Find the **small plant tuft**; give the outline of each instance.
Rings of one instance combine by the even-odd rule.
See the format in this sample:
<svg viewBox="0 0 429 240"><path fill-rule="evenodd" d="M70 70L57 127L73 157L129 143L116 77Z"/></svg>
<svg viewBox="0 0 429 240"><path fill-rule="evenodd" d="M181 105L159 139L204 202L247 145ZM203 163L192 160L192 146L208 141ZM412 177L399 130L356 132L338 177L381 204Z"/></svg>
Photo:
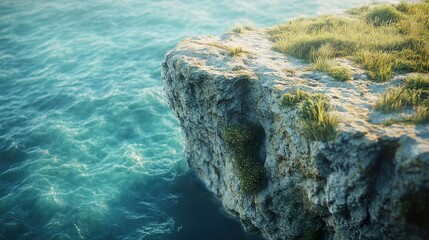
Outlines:
<svg viewBox="0 0 429 240"><path fill-rule="evenodd" d="M336 127L338 123L338 119L334 116L328 113L330 108L327 98L321 94L314 94L312 95L306 91L298 89L297 90L283 95L279 106L283 108L288 107L299 107L301 124L304 136L309 140L314 141L328 141L334 139L336 135Z"/></svg>
<svg viewBox="0 0 429 240"><path fill-rule="evenodd" d="M325 72L336 80L339 81L346 81L352 79L352 74L348 68L342 67L336 65L333 59L336 55L335 49L329 44L324 44L316 50L312 49L310 53L310 58L312 62L311 69L315 71L320 71Z"/></svg>
<svg viewBox="0 0 429 240"><path fill-rule="evenodd" d="M301 106L300 111L301 118L303 123L303 132L305 137L310 140L319 141L328 141L334 139L336 135L336 127L338 124L338 119L328 113L330 109L329 105L324 97L314 97L304 101Z"/></svg>
<svg viewBox="0 0 429 240"><path fill-rule="evenodd" d="M291 107L295 106L300 102L309 98L310 98L310 94L306 91L301 90L298 88L297 90L283 95L280 104L280 106L284 108L287 107Z"/></svg>
<svg viewBox="0 0 429 240"><path fill-rule="evenodd" d="M244 27L240 24L236 24L234 28L233 27L232 32L237 33L235 34L239 34L243 32L244 31Z"/></svg>
<svg viewBox="0 0 429 240"><path fill-rule="evenodd" d="M405 107L414 106L417 104L420 98L420 92L416 91L411 91L407 89L395 87L393 88L389 88L386 93L381 96L381 97L376 103L374 107L376 110L387 113L396 111L400 110Z"/></svg>
<svg viewBox="0 0 429 240"><path fill-rule="evenodd" d="M414 115L410 117L401 119L394 119L388 122L388 124L401 122L410 124L429 123L429 77L421 75L413 75L406 80L405 84L401 87L396 87L388 89L386 93L381 96L374 106L374 109L383 112L387 113L392 112L399 111L407 107L414 107Z"/></svg>
<svg viewBox="0 0 429 240"><path fill-rule="evenodd" d="M368 51L363 51L355 53L355 60L360 63L361 63L363 67L367 70L370 78L377 82L384 82L390 80L393 74L393 67L395 63L395 59L392 55L379 51L374 52Z"/></svg>
<svg viewBox="0 0 429 240"><path fill-rule="evenodd" d="M229 55L233 57L236 57L241 55L245 52L241 46L233 48L232 48L228 50Z"/></svg>
<svg viewBox="0 0 429 240"><path fill-rule="evenodd" d="M345 67L341 67L335 66L337 67L333 67L326 70L327 74L334 78L335 80L344 82L350 80L352 77L352 75L349 69Z"/></svg>
<svg viewBox="0 0 429 240"><path fill-rule="evenodd" d="M226 51L228 54L229 55L233 57L241 56L243 54L252 54L248 51L244 50L242 46L233 47L215 42L207 43L203 43L196 41L195 42L195 43L200 44L202 44L215 47Z"/></svg>
<svg viewBox="0 0 429 240"><path fill-rule="evenodd" d="M251 23L246 23L248 24L244 24L243 26L245 30L251 31L255 30L255 26Z"/></svg>
<svg viewBox="0 0 429 240"><path fill-rule="evenodd" d="M256 194L265 188L267 182L264 167L259 154L264 136L263 128L254 124L237 124L228 127L223 134L223 139L232 152L234 170L240 181L240 190L245 194Z"/></svg>
<svg viewBox="0 0 429 240"><path fill-rule="evenodd" d="M429 90L429 77L425 77L424 75L418 74L416 75L414 75L407 79L406 83L405 88L411 90Z"/></svg>
<svg viewBox="0 0 429 240"><path fill-rule="evenodd" d="M416 124L418 124L429 123L429 107L425 106L417 106L415 110L415 113L413 117L411 117L411 121Z"/></svg>

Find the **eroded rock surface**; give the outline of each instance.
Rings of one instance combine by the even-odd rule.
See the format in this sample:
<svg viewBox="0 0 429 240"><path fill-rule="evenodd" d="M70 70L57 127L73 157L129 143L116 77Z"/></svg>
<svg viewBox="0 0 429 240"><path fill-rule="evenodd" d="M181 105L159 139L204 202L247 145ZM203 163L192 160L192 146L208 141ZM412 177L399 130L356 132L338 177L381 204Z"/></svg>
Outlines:
<svg viewBox="0 0 429 240"><path fill-rule="evenodd" d="M348 60L338 59L341 64L349 66L354 73L354 80L346 82L337 82L325 74L306 70L308 66L304 63L271 50L273 45L265 29L235 34L226 34L221 37L204 36L186 39L166 54L162 69L162 76L169 103L179 119L185 136L185 157L190 167L213 193L220 199L227 212L241 221L247 231L260 232L268 239L429 239L428 213L429 167L429 125L406 125L394 124L386 127L380 123L392 117L375 112L371 107L387 87L399 84L405 76L398 76L390 83L375 83L366 79L365 72ZM222 138L223 132L227 126L250 121L263 127L265 134L262 154L268 181L267 187L257 195L244 195L239 192L240 181L234 173L231 153ZM300 130L299 110L295 108L280 108L279 103L282 95L298 88L313 93L325 94L335 109L332 113L340 119L335 140L323 143L306 140ZM228 52L228 47L242 47L246 53L233 57Z"/></svg>

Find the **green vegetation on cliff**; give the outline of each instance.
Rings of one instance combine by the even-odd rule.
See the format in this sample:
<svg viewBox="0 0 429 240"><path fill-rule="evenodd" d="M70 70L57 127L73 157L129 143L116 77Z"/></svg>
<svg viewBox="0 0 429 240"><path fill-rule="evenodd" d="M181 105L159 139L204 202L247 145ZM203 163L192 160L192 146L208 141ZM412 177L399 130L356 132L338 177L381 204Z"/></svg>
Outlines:
<svg viewBox="0 0 429 240"><path fill-rule="evenodd" d="M336 127L338 123L338 119L329 113L330 107L328 102L325 96L320 94L314 94L312 95L306 91L305 91L299 89L283 95L280 104L280 106L284 108L289 107L298 107L300 111L300 118L302 125L301 125L304 136L309 140L316 141L328 141L333 139L336 134Z"/></svg>
<svg viewBox="0 0 429 240"><path fill-rule="evenodd" d="M370 78L378 82L389 81L395 72L429 72L429 0L423 3L410 4L403 2L397 5L385 5L367 6L349 10L349 16L341 16L327 15L309 19L301 18L281 24L271 29L270 33L275 43L274 50L311 62L313 70L324 71L337 80L344 81L351 78L351 74L345 69L341 69L335 61L336 57L345 57L359 64L368 71Z"/></svg>
<svg viewBox="0 0 429 240"><path fill-rule="evenodd" d="M253 124L237 124L228 127L223 134L223 139L227 144L232 153L234 162L233 163L235 172L240 181L240 190L246 194L255 194L264 189L267 183L264 167L260 157L260 150L264 136L264 131L260 126Z"/></svg>
<svg viewBox="0 0 429 240"><path fill-rule="evenodd" d="M375 109L386 113L398 111L402 110L408 107L414 107L414 114L410 117L392 121L389 123L399 122L410 123L414 124L419 123L429 123L429 77L422 75L418 74L412 76L408 78L403 86L399 87L390 88L386 93L381 96L374 106Z"/></svg>

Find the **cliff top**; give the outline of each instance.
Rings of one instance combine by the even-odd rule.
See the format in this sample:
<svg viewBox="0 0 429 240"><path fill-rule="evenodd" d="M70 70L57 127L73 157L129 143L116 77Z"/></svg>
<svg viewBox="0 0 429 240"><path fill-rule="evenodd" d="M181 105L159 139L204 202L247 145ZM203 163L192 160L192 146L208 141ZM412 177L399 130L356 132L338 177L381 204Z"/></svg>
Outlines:
<svg viewBox="0 0 429 240"><path fill-rule="evenodd" d="M211 76L222 75L232 79L239 78L247 78L253 81L259 81L262 85L271 89L274 101L278 103L271 106L277 112L287 111L280 107L281 98L286 93L290 93L298 89L306 91L312 94L322 94L328 99L332 108L330 112L339 118L338 132L345 131L354 132L358 135L364 134L371 138L376 138L380 136L392 136L397 137L402 135L417 136L422 147L429 147L429 126L425 124L412 125L400 123L395 123L388 125L382 123L400 117L406 117L412 114L412 108L404 111L391 113L384 113L374 110L374 105L389 88L399 86L411 74L400 74L395 76L392 81L379 83L370 80L364 69L357 64L346 58L336 58L338 64L348 68L352 74L352 79L344 82L337 81L327 74L319 71L313 71L310 63L278 52L273 50L275 45L269 33L270 29L243 30L241 33L227 33L220 37L212 36L204 36L185 39L173 50L181 56L183 62L191 68L197 68Z"/></svg>

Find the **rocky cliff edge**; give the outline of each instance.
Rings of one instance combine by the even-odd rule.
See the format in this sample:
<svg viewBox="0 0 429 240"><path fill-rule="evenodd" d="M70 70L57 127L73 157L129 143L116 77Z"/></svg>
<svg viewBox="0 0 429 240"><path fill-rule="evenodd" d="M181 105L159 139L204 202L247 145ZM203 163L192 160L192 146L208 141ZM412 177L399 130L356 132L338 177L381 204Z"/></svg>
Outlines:
<svg viewBox="0 0 429 240"><path fill-rule="evenodd" d="M375 83L368 80L364 71L346 59L336 59L341 65L349 67L353 73L353 81L337 82L324 73L310 71L307 64L272 50L273 45L265 28L236 34L230 32L220 37L206 36L185 39L175 48L167 53L162 68L162 76L169 104L179 119L185 138L185 157L191 169L220 200L228 213L241 221L247 231L260 233L267 239L429 239L428 205L429 199L429 124L417 125L393 124L388 126L381 124L391 116L374 111L372 106L387 88L399 84L405 76L397 76L390 83ZM240 190L240 181L234 170L233 157L223 138L226 127L240 123L258 124L265 132L260 153L268 182L265 188L257 194L243 194ZM324 142L307 140L302 133L298 108L280 108L281 96L298 88L313 94L324 94L332 107L331 113L339 119L335 140ZM234 53L234 49L239 49L239 54Z"/></svg>

